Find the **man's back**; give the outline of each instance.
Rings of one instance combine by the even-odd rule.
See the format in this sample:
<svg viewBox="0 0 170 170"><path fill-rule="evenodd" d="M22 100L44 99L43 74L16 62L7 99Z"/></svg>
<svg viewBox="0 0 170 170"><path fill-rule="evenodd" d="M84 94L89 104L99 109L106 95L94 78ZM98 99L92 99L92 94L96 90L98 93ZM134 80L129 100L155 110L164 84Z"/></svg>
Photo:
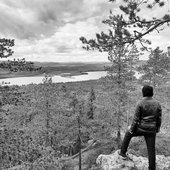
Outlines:
<svg viewBox="0 0 170 170"><path fill-rule="evenodd" d="M160 127L161 119L161 106L158 101L157 101L151 97L144 97L143 100L140 101L137 106L138 108L136 109L140 112L139 115L139 121L140 119L139 126L140 130L143 130L145 132L153 132L153 133L157 132Z"/></svg>

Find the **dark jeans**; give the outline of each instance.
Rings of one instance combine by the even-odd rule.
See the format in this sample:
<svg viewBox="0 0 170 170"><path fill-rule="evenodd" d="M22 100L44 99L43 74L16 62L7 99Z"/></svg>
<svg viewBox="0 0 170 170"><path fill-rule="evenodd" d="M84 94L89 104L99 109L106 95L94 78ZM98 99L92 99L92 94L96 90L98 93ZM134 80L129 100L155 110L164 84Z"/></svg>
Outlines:
<svg viewBox="0 0 170 170"><path fill-rule="evenodd" d="M132 134L128 131L125 134L125 136L122 143L121 149L121 153L126 154L131 138L137 136L144 136L146 142L148 154L149 166L149 170L156 170L156 162L155 147L156 133L148 133L136 132Z"/></svg>

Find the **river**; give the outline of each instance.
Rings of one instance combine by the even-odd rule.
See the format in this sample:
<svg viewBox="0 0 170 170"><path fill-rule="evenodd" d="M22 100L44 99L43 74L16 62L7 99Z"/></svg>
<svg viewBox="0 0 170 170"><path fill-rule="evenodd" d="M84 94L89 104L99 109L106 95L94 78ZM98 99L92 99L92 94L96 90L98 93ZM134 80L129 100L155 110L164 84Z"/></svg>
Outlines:
<svg viewBox="0 0 170 170"><path fill-rule="evenodd" d="M94 80L98 79L107 75L107 72L105 71L95 71L91 72L87 72L87 74L84 74L72 76L66 76L58 75L52 76L52 80L54 83L69 82L85 81L90 80ZM19 85L19 86L23 85L27 85L32 83L37 84L42 83L42 81L44 77L44 75L40 75L42 76L23 77L9 78L4 79L0 79L0 84L3 85ZM135 74L136 78L139 78L140 75L137 73Z"/></svg>

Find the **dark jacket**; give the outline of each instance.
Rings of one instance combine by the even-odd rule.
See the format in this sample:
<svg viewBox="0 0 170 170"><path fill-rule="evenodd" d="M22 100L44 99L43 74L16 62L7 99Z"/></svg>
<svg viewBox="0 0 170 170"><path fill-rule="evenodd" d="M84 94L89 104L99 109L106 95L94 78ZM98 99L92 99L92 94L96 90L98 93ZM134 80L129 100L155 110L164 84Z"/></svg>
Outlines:
<svg viewBox="0 0 170 170"><path fill-rule="evenodd" d="M152 97L145 97L139 102L138 103L135 112L135 113L132 124L131 125L130 130L133 134L137 128L140 131L148 133L154 133L159 132L159 131L161 124L162 111L161 106L158 101L154 100Z"/></svg>

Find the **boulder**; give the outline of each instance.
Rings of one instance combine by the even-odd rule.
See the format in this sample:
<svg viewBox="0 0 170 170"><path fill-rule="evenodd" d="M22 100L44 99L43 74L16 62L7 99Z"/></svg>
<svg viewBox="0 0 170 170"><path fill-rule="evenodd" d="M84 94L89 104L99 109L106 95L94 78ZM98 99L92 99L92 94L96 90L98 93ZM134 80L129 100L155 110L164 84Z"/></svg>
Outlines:
<svg viewBox="0 0 170 170"><path fill-rule="evenodd" d="M148 170L148 158L140 156L138 157L132 154L128 154L128 159L124 160L122 158L119 154L119 150L118 150L113 153L109 155L99 155L96 161L97 164L104 170ZM156 164L157 170L170 170L170 157L166 157L163 155L157 155L156 158Z"/></svg>

